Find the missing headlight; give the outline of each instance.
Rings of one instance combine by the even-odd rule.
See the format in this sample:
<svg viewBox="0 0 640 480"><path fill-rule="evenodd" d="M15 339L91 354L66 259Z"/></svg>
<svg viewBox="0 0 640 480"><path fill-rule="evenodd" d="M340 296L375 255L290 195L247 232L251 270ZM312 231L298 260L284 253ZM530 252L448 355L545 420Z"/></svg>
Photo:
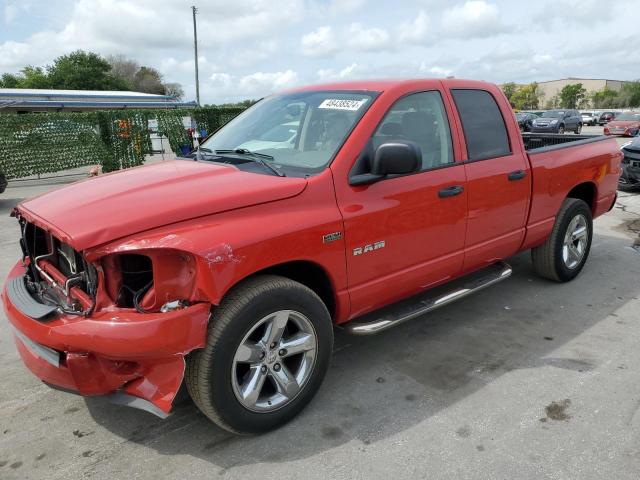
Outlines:
<svg viewBox="0 0 640 480"><path fill-rule="evenodd" d="M143 296L151 287L153 283L153 273L152 262L150 258L144 255L134 254L124 254L119 256L120 270L122 277L117 296L116 303L119 307L128 308L135 308L140 311L142 310L139 304Z"/></svg>

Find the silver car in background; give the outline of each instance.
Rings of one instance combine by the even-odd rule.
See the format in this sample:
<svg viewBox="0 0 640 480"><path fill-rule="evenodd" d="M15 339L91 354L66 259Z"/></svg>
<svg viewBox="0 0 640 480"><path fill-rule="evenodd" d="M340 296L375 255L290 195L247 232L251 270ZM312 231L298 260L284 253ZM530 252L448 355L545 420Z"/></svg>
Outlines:
<svg viewBox="0 0 640 480"><path fill-rule="evenodd" d="M582 113L581 111L581 116L583 125L595 126L598 122L599 116L596 112L588 111L583 111Z"/></svg>

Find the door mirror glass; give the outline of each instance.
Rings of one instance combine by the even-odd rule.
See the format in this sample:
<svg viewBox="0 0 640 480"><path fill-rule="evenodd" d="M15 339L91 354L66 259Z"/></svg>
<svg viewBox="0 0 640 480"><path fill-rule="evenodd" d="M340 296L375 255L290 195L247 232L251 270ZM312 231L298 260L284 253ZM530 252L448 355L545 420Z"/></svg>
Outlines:
<svg viewBox="0 0 640 480"><path fill-rule="evenodd" d="M380 145L376 150L374 155L371 173L375 175L386 175L407 174L419 171L421 167L422 152L419 146L412 142L404 141L406 142L391 142Z"/></svg>

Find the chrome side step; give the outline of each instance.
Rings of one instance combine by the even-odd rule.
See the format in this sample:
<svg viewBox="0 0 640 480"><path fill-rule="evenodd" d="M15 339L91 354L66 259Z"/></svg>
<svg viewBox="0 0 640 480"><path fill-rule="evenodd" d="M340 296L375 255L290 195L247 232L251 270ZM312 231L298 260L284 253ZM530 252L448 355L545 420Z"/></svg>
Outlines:
<svg viewBox="0 0 640 480"><path fill-rule="evenodd" d="M438 287L433 290L408 299L363 316L344 325L344 329L348 332L355 335L372 335L393 327L465 297L508 278L512 273L512 268L504 262L499 262L481 270L456 280L451 284Z"/></svg>

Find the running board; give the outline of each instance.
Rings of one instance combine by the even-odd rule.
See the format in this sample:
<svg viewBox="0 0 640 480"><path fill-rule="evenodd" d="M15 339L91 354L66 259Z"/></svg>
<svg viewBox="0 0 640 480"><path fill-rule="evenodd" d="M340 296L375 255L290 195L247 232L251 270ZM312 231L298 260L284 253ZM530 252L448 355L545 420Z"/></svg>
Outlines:
<svg viewBox="0 0 640 480"><path fill-rule="evenodd" d="M512 268L504 262L498 262L484 269L427 292L410 298L366 315L344 325L344 329L349 333L356 335L372 335L393 327L449 304L508 278L512 273Z"/></svg>

